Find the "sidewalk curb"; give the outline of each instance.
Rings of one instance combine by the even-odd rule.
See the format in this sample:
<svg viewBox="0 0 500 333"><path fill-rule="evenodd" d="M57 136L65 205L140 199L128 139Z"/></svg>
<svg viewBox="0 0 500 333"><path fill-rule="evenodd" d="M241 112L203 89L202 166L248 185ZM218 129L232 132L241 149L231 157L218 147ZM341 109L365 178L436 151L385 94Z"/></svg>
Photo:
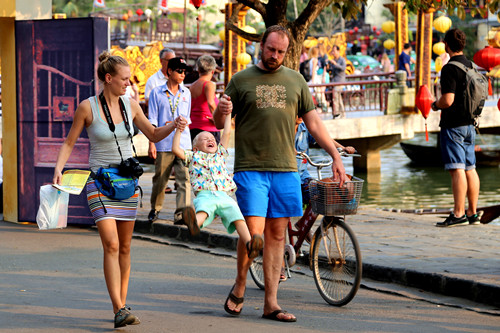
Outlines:
<svg viewBox="0 0 500 333"><path fill-rule="evenodd" d="M369 278L377 281L394 283L427 291L448 296L462 298L489 305L496 306L500 306L500 287L471 280L462 279L441 274L417 271L408 269L377 265L363 262L363 278ZM151 225L147 220L143 220L137 219L135 226L134 231L139 233L150 234L162 237L168 237L183 241L207 245L236 251L238 237L225 234L217 234L202 229L199 236L194 238L190 234L186 227L182 226L174 225L172 221L163 222L158 220Z"/></svg>

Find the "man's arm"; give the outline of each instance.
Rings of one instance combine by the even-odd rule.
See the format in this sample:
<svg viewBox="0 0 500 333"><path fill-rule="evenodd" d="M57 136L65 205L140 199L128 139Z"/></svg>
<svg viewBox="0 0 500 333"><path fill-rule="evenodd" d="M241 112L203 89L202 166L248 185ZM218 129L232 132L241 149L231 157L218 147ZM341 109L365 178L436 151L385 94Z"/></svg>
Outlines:
<svg viewBox="0 0 500 333"><path fill-rule="evenodd" d="M455 94L453 93L445 93L437 100L433 103L432 104L432 109L435 111L448 108L453 104Z"/></svg>
<svg viewBox="0 0 500 333"><path fill-rule="evenodd" d="M340 155L337 150L333 141L330 137L322 121L318 115L315 111L308 112L302 117L306 126L308 130L315 139L318 144L332 157L333 161L332 167L333 177L335 181L339 181L341 186L342 186L346 178L345 170Z"/></svg>

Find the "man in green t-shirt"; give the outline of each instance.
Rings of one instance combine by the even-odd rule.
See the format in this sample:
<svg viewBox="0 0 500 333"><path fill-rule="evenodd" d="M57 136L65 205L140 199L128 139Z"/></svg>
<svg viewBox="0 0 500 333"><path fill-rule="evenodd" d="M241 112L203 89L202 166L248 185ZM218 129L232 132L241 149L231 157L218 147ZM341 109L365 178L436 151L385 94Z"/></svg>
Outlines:
<svg viewBox="0 0 500 333"><path fill-rule="evenodd" d="M238 187L236 194L238 203L248 225L251 234L264 234L265 243L263 268L265 273L265 295L263 317L268 319L291 322L297 320L294 315L282 310L278 303L277 294L280 272L284 249L286 227L290 216L302 216L301 190L294 150L295 122L296 117L302 117L309 131L317 141L333 159L332 169L335 180L345 181L345 170L339 155L327 131L317 113L307 85L301 74L282 65L289 45L290 35L285 28L276 25L268 28L264 34L261 43L262 56L258 64L235 74L232 78L214 113L214 120L218 128L222 128L226 116L231 115L235 118L235 153L234 180ZM247 273L252 261L246 255L245 244L239 240L238 245L238 272L235 283L224 305L225 310L233 316L241 313Z"/></svg>

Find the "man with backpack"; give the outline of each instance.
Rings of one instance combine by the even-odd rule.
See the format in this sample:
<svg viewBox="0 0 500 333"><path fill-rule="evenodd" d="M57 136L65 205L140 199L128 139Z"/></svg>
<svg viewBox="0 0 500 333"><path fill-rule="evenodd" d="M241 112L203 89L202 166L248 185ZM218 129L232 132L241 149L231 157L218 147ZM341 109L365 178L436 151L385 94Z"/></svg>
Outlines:
<svg viewBox="0 0 500 333"><path fill-rule="evenodd" d="M464 56L463 51L466 41L466 35L459 29L451 29L446 34L444 40L446 52L450 55L450 61L442 68L441 81L442 96L431 105L434 111L441 110L440 133L440 139L442 158L445 168L451 174L454 203L453 212L442 222L437 222L436 227L449 227L472 224L480 224L481 212L476 211L479 193L480 181L475 168L475 119L471 114L479 112L484 104L484 93L485 87L487 93L487 81L485 86L483 80L478 72L474 73L473 63ZM468 207L465 211L465 196L468 200ZM469 102L480 100L472 107Z"/></svg>

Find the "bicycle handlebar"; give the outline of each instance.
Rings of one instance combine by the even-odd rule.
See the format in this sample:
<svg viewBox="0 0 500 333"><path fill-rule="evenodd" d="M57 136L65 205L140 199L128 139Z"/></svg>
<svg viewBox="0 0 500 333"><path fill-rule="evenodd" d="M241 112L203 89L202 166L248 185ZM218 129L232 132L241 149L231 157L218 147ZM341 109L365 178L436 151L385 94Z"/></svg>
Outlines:
<svg viewBox="0 0 500 333"><path fill-rule="evenodd" d="M320 168L324 167L329 166L333 163L333 160L328 161L330 162L324 163L316 163L312 161L309 155L308 155L304 152L297 152L296 155L306 159L308 163L315 167L320 167ZM337 148L338 151L341 157L358 157L362 155L356 153L350 154L346 152L341 148Z"/></svg>
<svg viewBox="0 0 500 333"><path fill-rule="evenodd" d="M332 159L325 163L316 163L312 161L309 155L308 155L304 152L297 152L296 155L306 159L309 164L317 168L318 175L318 179L321 179L321 170L323 167L327 167L331 165L332 165L333 161ZM341 157L348 157L352 156L356 157L361 155L355 153L351 154L349 154L342 149L341 148L337 148L338 151Z"/></svg>

